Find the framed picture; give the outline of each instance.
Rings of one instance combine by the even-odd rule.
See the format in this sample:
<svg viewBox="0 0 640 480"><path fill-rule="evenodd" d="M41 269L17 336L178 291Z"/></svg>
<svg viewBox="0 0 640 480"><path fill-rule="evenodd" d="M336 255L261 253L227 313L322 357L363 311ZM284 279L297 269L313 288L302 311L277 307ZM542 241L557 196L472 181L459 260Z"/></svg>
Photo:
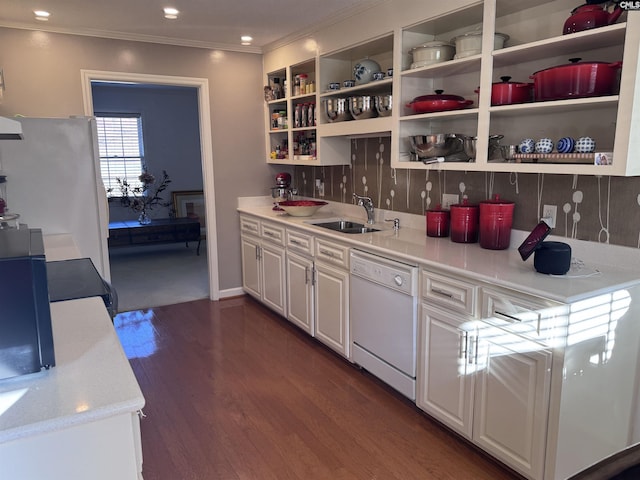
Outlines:
<svg viewBox="0 0 640 480"><path fill-rule="evenodd" d="M197 218L200 223L201 229L201 234L203 238L206 236L206 223L205 204L203 191L172 191L172 198L173 208L177 218Z"/></svg>

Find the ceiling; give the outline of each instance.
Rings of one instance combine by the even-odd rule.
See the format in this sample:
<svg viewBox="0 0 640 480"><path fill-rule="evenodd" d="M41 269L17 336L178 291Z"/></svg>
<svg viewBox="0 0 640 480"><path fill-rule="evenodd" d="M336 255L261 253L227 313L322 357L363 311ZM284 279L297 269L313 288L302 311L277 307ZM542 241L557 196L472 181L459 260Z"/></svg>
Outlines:
<svg viewBox="0 0 640 480"><path fill-rule="evenodd" d="M0 0L0 26L79 34L101 37L198 47L260 53L289 39L294 39L334 22L338 19L354 15L379 3L384 0L161 0ZM164 19L163 7L176 7L180 12L177 20ZM40 9L46 10L51 14L47 22L36 20L33 12ZM241 46L241 35L251 35L254 40L250 46Z"/></svg>

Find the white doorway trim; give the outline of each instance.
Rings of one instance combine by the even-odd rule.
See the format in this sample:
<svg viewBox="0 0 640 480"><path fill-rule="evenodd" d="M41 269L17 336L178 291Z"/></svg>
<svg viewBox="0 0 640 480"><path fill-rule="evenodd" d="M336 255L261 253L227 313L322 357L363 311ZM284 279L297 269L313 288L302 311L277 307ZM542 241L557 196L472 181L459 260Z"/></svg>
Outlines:
<svg viewBox="0 0 640 480"><path fill-rule="evenodd" d="M206 212L206 229L209 281L209 296L211 300L219 300L220 294L218 271L217 239L216 222L213 159L211 134L210 107L208 79L202 78L185 77L90 70L81 70L84 111L85 115L94 116L91 81L126 82L194 87L198 89L199 115L203 184Z"/></svg>

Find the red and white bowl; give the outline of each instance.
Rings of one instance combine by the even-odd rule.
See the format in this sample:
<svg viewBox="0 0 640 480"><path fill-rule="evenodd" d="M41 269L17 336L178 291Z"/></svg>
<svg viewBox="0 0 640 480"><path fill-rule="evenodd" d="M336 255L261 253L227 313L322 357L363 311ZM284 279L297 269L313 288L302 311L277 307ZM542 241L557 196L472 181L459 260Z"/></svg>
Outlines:
<svg viewBox="0 0 640 480"><path fill-rule="evenodd" d="M278 202L278 205L287 213L292 216L301 217L305 217L313 215L320 207L328 204L329 202L313 200L288 200L286 201Z"/></svg>

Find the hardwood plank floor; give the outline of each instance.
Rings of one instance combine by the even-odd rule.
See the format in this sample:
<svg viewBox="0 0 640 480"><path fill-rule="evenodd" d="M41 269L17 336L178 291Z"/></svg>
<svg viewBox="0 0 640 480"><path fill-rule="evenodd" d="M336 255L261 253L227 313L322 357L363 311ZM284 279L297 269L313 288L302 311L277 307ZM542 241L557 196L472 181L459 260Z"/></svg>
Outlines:
<svg viewBox="0 0 640 480"><path fill-rule="evenodd" d="M204 300L119 314L114 324L146 399L142 423L143 473L145 480L248 480L327 479L362 480L455 479L494 480L519 478L425 415L412 403L367 373L357 368L248 296L214 302Z"/></svg>

